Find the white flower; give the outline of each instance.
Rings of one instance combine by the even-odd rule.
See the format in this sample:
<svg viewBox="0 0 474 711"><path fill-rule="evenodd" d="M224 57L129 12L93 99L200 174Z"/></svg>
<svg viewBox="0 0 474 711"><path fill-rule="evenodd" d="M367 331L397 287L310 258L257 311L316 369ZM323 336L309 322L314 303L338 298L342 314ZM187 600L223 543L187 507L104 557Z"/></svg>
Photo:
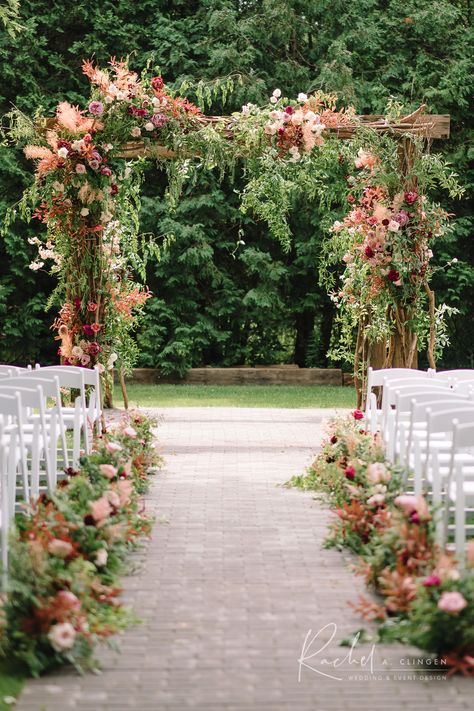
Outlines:
<svg viewBox="0 0 474 711"><path fill-rule="evenodd" d="M66 158L68 154L68 149L64 147L61 147L58 151L58 156L61 158Z"/></svg>
<svg viewBox="0 0 474 711"><path fill-rule="evenodd" d="M89 209L84 207L84 208L81 209L80 214L81 216L85 217L89 215Z"/></svg>
<svg viewBox="0 0 474 711"><path fill-rule="evenodd" d="M103 150L106 152L108 152L112 150L113 149L113 145L109 143L103 145Z"/></svg>
<svg viewBox="0 0 474 711"><path fill-rule="evenodd" d="M72 141L71 146L72 150L78 152L83 148L84 148L85 145L83 140L77 140L73 142Z"/></svg>
<svg viewBox="0 0 474 711"><path fill-rule="evenodd" d="M451 261L451 264L455 264L458 263L459 259L458 261L458 258L454 257Z"/></svg>
<svg viewBox="0 0 474 711"><path fill-rule="evenodd" d="M132 170L128 165L125 169L124 174L124 179L128 179L130 177Z"/></svg>
<svg viewBox="0 0 474 711"><path fill-rule="evenodd" d="M248 104L244 105L243 104L241 111L242 115L247 116L250 114L250 105Z"/></svg>
<svg viewBox="0 0 474 711"><path fill-rule="evenodd" d="M157 108L160 107L160 103L161 103L159 98L157 97L153 97L152 102L153 106Z"/></svg>
<svg viewBox="0 0 474 711"><path fill-rule="evenodd" d="M277 97L273 96L271 97L270 98L270 103L275 104L276 104L278 100Z"/></svg>
<svg viewBox="0 0 474 711"><path fill-rule="evenodd" d="M301 92L298 95L297 100L302 103L306 102L308 99L307 95L305 93Z"/></svg>
<svg viewBox="0 0 474 711"><path fill-rule="evenodd" d="M29 268L34 271L36 271L40 269L44 266L44 262L32 262L31 264L30 262Z"/></svg>
<svg viewBox="0 0 474 711"><path fill-rule="evenodd" d="M60 652L70 650L74 644L76 636L76 632L72 624L68 622L52 625L48 634L48 638L54 650Z"/></svg>
<svg viewBox="0 0 474 711"><path fill-rule="evenodd" d="M79 346L77 345L73 347L71 351L72 355L78 358L81 358L83 355L83 349Z"/></svg>
<svg viewBox="0 0 474 711"><path fill-rule="evenodd" d="M107 368L110 369L113 367L118 357L117 353L114 352L110 354L107 364Z"/></svg>
<svg viewBox="0 0 474 711"><path fill-rule="evenodd" d="M278 88L276 88L273 92L273 96L277 98L277 99L281 97L281 90Z"/></svg>
<svg viewBox="0 0 474 711"><path fill-rule="evenodd" d="M57 181L55 181L52 185L53 189L57 192L64 192L64 185L61 183Z"/></svg>
<svg viewBox="0 0 474 711"><path fill-rule="evenodd" d="M396 221L391 219L388 225L388 230L393 231L395 232L399 230L400 226L400 224Z"/></svg>
<svg viewBox="0 0 474 711"><path fill-rule="evenodd" d="M130 131L131 136L135 138L140 137L141 133L141 129L139 127L135 127L131 129L131 133Z"/></svg>
<svg viewBox="0 0 474 711"><path fill-rule="evenodd" d="M112 219L113 215L109 212L107 211L103 211L100 216L100 221L106 223L110 221Z"/></svg>
<svg viewBox="0 0 474 711"><path fill-rule="evenodd" d="M153 131L154 129L155 128L153 123L149 122L148 121L145 125L145 129L148 131Z"/></svg>
<svg viewBox="0 0 474 711"><path fill-rule="evenodd" d="M95 563L97 567L103 567L107 564L108 554L107 550L104 548L100 548L96 553L95 559Z"/></svg>
<svg viewBox="0 0 474 711"><path fill-rule="evenodd" d="M105 102L109 104L111 104L113 101L113 97L109 96L108 94L105 98Z"/></svg>

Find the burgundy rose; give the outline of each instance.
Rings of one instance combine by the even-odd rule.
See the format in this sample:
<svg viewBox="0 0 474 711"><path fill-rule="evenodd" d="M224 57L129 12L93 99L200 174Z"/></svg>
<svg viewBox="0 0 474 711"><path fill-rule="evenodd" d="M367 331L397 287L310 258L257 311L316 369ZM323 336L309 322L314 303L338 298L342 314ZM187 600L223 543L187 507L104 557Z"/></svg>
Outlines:
<svg viewBox="0 0 474 711"><path fill-rule="evenodd" d="M370 246L367 246L364 251L365 256L369 259L374 257L375 253L374 252Z"/></svg>
<svg viewBox="0 0 474 711"><path fill-rule="evenodd" d="M280 135L284 135L285 131L286 130L282 127L281 126L278 130L278 134Z"/></svg>
<svg viewBox="0 0 474 711"><path fill-rule="evenodd" d="M111 194L113 195L117 194L119 190L117 185L116 184L112 184L110 190Z"/></svg>
<svg viewBox="0 0 474 711"><path fill-rule="evenodd" d="M410 521L415 524L420 524L421 520L419 515L417 511L413 511L410 515Z"/></svg>
<svg viewBox="0 0 474 711"><path fill-rule="evenodd" d="M151 83L152 88L156 91L161 91L164 87L164 81L162 77L161 76L157 76L157 77L152 78Z"/></svg>
<svg viewBox="0 0 474 711"><path fill-rule="evenodd" d="M58 149L65 147L69 152L71 149L71 143L68 141L64 139L59 139L57 143Z"/></svg>
<svg viewBox="0 0 474 711"><path fill-rule="evenodd" d="M77 296L74 300L74 305L77 310L78 310L81 308L82 300L78 297Z"/></svg>
<svg viewBox="0 0 474 711"><path fill-rule="evenodd" d="M91 326L92 325L85 324L87 325L83 325L82 329L84 334L87 336L91 336L94 335L94 332Z"/></svg>
<svg viewBox="0 0 474 711"><path fill-rule="evenodd" d="M294 108L291 106L287 106L284 110L286 114L291 115L289 116L293 115L294 111Z"/></svg>
<svg viewBox="0 0 474 711"><path fill-rule="evenodd" d="M355 479L356 473L355 468L351 466L348 466L345 470L345 477L351 481Z"/></svg>
<svg viewBox="0 0 474 711"><path fill-rule="evenodd" d="M347 198L348 202L352 204L355 203L355 197L351 194L349 194Z"/></svg>
<svg viewBox="0 0 474 711"><path fill-rule="evenodd" d="M390 221L386 218L382 220L382 225L384 226L388 226Z"/></svg>
<svg viewBox="0 0 474 711"><path fill-rule="evenodd" d="M391 269L387 275L390 282L391 281L393 283L399 281L400 277L399 273L397 270L393 269Z"/></svg>
<svg viewBox="0 0 474 711"><path fill-rule="evenodd" d="M355 420L360 420L364 418L364 414L361 410L357 409L352 412L352 416L353 416Z"/></svg>
<svg viewBox="0 0 474 711"><path fill-rule="evenodd" d="M88 351L91 356L96 356L102 350L98 343L96 342L93 342L89 343Z"/></svg>
<svg viewBox="0 0 474 711"><path fill-rule="evenodd" d="M330 439L331 444L336 444L338 440L337 436L333 435Z"/></svg>
<svg viewBox="0 0 474 711"><path fill-rule="evenodd" d="M141 118L147 117L149 112L145 109L132 106L128 108L128 112L132 115L138 117L143 117Z"/></svg>
<svg viewBox="0 0 474 711"><path fill-rule="evenodd" d="M419 196L416 192L412 191L407 191L409 192L405 192L404 197L405 202L410 205L414 204L417 200Z"/></svg>

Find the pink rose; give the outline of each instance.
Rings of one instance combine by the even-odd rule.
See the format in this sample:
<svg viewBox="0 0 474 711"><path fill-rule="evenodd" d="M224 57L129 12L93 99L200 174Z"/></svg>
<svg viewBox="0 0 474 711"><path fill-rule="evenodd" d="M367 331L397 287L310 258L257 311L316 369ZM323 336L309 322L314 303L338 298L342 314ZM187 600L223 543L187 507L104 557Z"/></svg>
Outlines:
<svg viewBox="0 0 474 711"><path fill-rule="evenodd" d="M118 443L114 442L109 442L106 444L106 448L109 452L113 453L117 452L122 451L123 447Z"/></svg>
<svg viewBox="0 0 474 711"><path fill-rule="evenodd" d="M71 543L60 539L55 538L48 543L48 552L52 555L56 556L60 558L66 558L73 552L73 547Z"/></svg>
<svg viewBox="0 0 474 711"><path fill-rule="evenodd" d="M117 487L120 499L120 503L123 507L129 504L131 499L131 495L133 490L133 484L131 480L125 479L126 480L121 480L117 483Z"/></svg>
<svg viewBox="0 0 474 711"><path fill-rule="evenodd" d="M417 510L417 497L414 495L407 494L398 495L394 500L395 505L400 506L406 514L410 514Z"/></svg>
<svg viewBox="0 0 474 711"><path fill-rule="evenodd" d="M91 514L96 524L100 523L110 516L112 510L108 499L106 496L102 496L102 497L93 502L90 502L89 505L91 510Z"/></svg>
<svg viewBox="0 0 474 711"><path fill-rule="evenodd" d="M103 464L99 466L100 473L101 472L107 479L112 479L117 476L117 470L113 465L109 464Z"/></svg>
<svg viewBox="0 0 474 711"><path fill-rule="evenodd" d="M129 426L128 426L123 430L123 434L127 436L127 437L134 438L137 436L137 432L136 431L133 427Z"/></svg>
<svg viewBox="0 0 474 711"><path fill-rule="evenodd" d="M63 590L58 592L56 596L56 600L62 607L77 610L81 609L81 603L79 599L75 594L68 590Z"/></svg>
<svg viewBox="0 0 474 711"><path fill-rule="evenodd" d="M384 464L379 462L368 464L366 472L366 477L368 482L372 485L388 482L391 478L391 474L386 468Z"/></svg>
<svg viewBox="0 0 474 711"><path fill-rule="evenodd" d="M108 500L112 507L116 509L120 508L121 502L120 497L117 491L112 490L108 490L110 491L107 491L107 496Z"/></svg>
<svg viewBox="0 0 474 711"><path fill-rule="evenodd" d="M85 165L81 163L78 163L75 169L77 174L82 174L86 173L86 169L87 170Z"/></svg>
<svg viewBox="0 0 474 711"><path fill-rule="evenodd" d="M101 170L101 174L105 176L109 177L112 175L112 171L108 166L104 166Z"/></svg>
<svg viewBox="0 0 474 711"><path fill-rule="evenodd" d="M100 164L98 160L97 159L93 159L89 161L89 166L94 170L98 170L100 166Z"/></svg>
<svg viewBox="0 0 474 711"><path fill-rule="evenodd" d="M438 602L438 608L443 611L452 614L457 614L463 610L468 604L466 600L461 593L455 591L453 592L443 592Z"/></svg>

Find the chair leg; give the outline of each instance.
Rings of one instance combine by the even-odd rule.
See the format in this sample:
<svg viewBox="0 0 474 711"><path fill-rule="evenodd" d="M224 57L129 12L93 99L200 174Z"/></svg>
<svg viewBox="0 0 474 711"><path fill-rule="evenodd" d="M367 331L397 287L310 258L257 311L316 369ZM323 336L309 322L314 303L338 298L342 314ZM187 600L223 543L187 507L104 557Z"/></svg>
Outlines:
<svg viewBox="0 0 474 711"><path fill-rule="evenodd" d="M466 534L465 527L465 499L463 475L463 468L461 462L457 462L455 472L455 488L456 492L455 511L455 549L456 557L460 569L464 570L465 560Z"/></svg>

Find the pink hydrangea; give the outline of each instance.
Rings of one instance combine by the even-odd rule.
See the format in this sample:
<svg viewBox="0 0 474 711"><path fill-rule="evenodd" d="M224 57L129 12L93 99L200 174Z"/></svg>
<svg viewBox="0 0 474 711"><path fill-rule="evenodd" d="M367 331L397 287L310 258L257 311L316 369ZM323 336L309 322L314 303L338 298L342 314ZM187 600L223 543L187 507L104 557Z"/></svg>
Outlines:
<svg viewBox="0 0 474 711"><path fill-rule="evenodd" d="M128 426L123 430L123 434L127 436L127 437L134 438L137 436L137 432L136 431L133 427L129 426Z"/></svg>
<svg viewBox="0 0 474 711"><path fill-rule="evenodd" d="M119 443L115 442L108 442L106 445L106 449L111 453L115 453L123 450L122 446Z"/></svg>

